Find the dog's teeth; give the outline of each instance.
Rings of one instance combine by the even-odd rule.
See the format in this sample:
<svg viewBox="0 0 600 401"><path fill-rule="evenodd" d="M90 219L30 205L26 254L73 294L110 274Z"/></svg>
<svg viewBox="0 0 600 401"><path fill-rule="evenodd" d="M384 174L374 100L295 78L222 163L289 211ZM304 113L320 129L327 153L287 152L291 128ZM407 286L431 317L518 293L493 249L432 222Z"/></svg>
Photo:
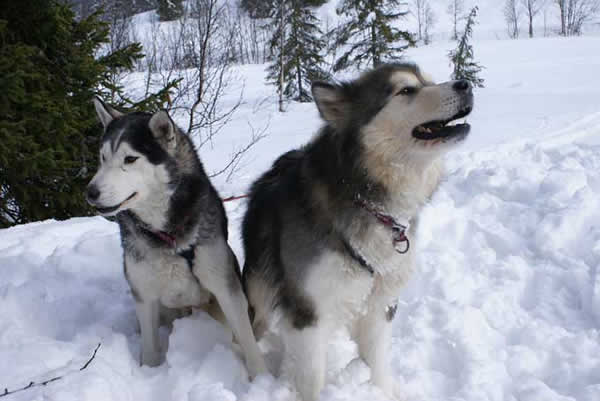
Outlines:
<svg viewBox="0 0 600 401"><path fill-rule="evenodd" d="M464 124L466 123L466 119L460 119L452 121L447 124L448 126L452 126Z"/></svg>

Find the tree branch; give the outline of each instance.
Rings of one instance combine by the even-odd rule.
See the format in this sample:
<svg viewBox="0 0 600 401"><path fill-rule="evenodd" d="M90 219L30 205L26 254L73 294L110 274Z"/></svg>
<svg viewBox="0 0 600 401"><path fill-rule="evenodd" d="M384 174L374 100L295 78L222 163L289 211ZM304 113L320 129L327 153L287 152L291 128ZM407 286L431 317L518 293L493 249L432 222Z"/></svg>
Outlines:
<svg viewBox="0 0 600 401"><path fill-rule="evenodd" d="M9 391L6 387L1 395L0 393L0 398L36 387L45 386L50 383L57 381L64 378L66 374L65 375L54 377L45 381L37 383L32 381L26 386L18 389ZM94 350L92 355L89 359L78 371L83 371L89 366L96 356L97 352L101 345L99 342Z"/></svg>

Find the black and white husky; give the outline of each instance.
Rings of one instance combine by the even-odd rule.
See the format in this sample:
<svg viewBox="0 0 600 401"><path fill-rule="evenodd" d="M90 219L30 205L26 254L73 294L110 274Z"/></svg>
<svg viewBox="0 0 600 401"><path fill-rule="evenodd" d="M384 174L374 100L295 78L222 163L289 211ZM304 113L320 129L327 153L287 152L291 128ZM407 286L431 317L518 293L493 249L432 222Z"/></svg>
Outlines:
<svg viewBox="0 0 600 401"><path fill-rule="evenodd" d="M399 291L413 270L417 220L420 210L437 188L443 172L441 156L465 138L470 130L469 124L456 122L471 112L473 105L472 87L466 80L435 84L425 77L416 66L409 64L385 65L366 73L355 81L339 84L313 83L312 93L325 125L311 142L301 148L284 154L252 187L248 209L243 222L243 235L246 258L243 273L244 287L254 314L253 327L258 338L267 330L279 333L285 348L282 369L292 380L304 401L316 400L325 382L327 343L333 330L345 325L358 345L359 354L371 369L371 381L393 398L399 397L388 364L392 320Z"/></svg>
<svg viewBox="0 0 600 401"><path fill-rule="evenodd" d="M249 373L252 377L267 370L251 329L246 298L242 289L237 259L227 243L227 221L223 204L205 173L190 139L179 130L164 110L154 114L140 113L122 114L97 99L94 105L104 128L100 152L100 167L87 188L87 199L103 216L116 215L120 227L124 257L124 271L133 293L142 338L141 363L152 366L160 364L163 358L159 343L158 331L160 318L164 316L175 316L181 308L203 307L212 311L214 315L224 317L241 347L246 360Z"/></svg>

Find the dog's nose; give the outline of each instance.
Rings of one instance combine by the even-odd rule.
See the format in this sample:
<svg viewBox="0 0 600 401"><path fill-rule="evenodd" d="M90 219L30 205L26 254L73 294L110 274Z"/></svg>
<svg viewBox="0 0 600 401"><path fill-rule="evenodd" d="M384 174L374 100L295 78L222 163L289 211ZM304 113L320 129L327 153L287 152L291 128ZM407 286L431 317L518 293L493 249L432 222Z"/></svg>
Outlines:
<svg viewBox="0 0 600 401"><path fill-rule="evenodd" d="M89 185L87 188L87 199L90 201L94 201L98 199L100 195L100 192L98 188L94 185Z"/></svg>
<svg viewBox="0 0 600 401"><path fill-rule="evenodd" d="M462 79L464 80L459 80L454 83L453 85L453 89L460 92L467 91L471 89L472 87L471 83L467 80L466 80Z"/></svg>

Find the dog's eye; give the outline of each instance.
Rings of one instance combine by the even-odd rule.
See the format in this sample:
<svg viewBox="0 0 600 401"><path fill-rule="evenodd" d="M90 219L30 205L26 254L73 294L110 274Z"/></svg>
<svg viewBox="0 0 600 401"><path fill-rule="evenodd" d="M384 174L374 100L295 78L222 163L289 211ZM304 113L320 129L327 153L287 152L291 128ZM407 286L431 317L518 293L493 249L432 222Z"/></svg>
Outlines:
<svg viewBox="0 0 600 401"><path fill-rule="evenodd" d="M408 86L410 87L405 87L400 90L396 95L404 95L404 96L408 95L412 95L416 93L417 92L417 88L416 87L412 87Z"/></svg>
<svg viewBox="0 0 600 401"><path fill-rule="evenodd" d="M131 156L126 156L124 160L124 164L131 164L135 162L139 157Z"/></svg>

